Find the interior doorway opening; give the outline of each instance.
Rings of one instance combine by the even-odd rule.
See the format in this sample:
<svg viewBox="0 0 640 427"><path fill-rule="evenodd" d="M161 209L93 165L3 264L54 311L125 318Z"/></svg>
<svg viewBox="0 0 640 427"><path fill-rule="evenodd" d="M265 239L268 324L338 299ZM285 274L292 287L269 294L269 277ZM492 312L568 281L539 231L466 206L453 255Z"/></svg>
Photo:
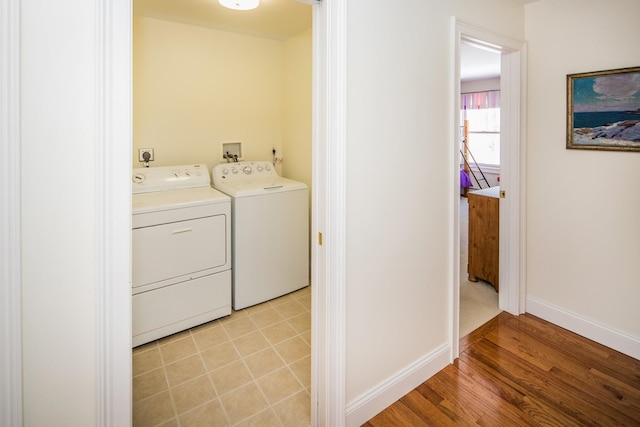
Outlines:
<svg viewBox="0 0 640 427"><path fill-rule="evenodd" d="M498 289L499 285L496 241L498 217L488 214L496 212L497 201L494 197L500 186L500 95L501 51L462 39L460 46L460 182L460 329L460 338L465 336L500 313L498 301Z"/></svg>
<svg viewBox="0 0 640 427"><path fill-rule="evenodd" d="M523 221L521 217L524 185L521 169L524 140L522 123L524 99L523 51L526 47L524 43L484 30L469 26L456 20L454 37L455 67L453 111L454 135L458 137L462 125L459 112L461 108L460 94L461 90L461 45L465 43L500 53L500 110L501 114L500 135L500 151L499 236L499 263L500 291L498 295L498 309L515 314L523 312L524 284L522 263L524 254L522 233ZM453 237L452 307L452 358L457 358L459 353L461 282L465 269L460 260L461 252L461 231L460 178L459 173L454 173L453 180L452 210L454 214ZM459 143L456 141L452 143L454 167L459 169L462 159L458 149Z"/></svg>
<svg viewBox="0 0 640 427"><path fill-rule="evenodd" d="M293 375L287 375L286 377L290 379L293 378L302 384L299 388L303 389L299 394L304 394L307 400L306 405L309 406L309 401L311 400L309 396L312 393L308 390L311 389L312 392L315 387L309 383L308 377L311 370L308 366L311 362L309 362L309 355L304 358L306 360L306 364L301 362L305 360L299 361L301 360L290 361L285 368L289 368ZM304 322L309 323L310 319L309 308L310 310L309 304L310 306L309 299L309 290L307 290L305 294L299 297L298 298L298 294L291 296L292 302L286 307L291 309L293 305L298 309L300 309L300 305L303 305L305 309L304 312L299 312L301 313L296 312L297 317L303 317ZM203 334L206 331L202 330L192 330L191 332L187 331L189 337L185 341L192 347L191 340L192 337L195 341L197 350L203 348L202 352L207 350L197 342L199 336L204 338ZM287 156L287 160L289 160L289 163L284 165L292 165L292 166L287 173L289 174L296 173L300 173L299 166L296 170L292 163L294 157L291 149ZM276 159L280 159L277 165L281 169L281 161L282 157L281 150L281 146L275 145L273 149L274 164ZM302 331L297 331L299 336L305 344L310 344L311 336L310 338L311 332L307 330ZM279 343L274 344L266 334L262 332L267 326L261 327L264 325L260 324L260 333L265 336L266 336L266 340L270 343L273 348L278 345L282 343ZM256 312L250 314L256 314L252 319L256 317L260 317L264 318L268 316L263 314L268 310L263 310L258 312L256 308ZM314 9L314 15L320 6L301 5L304 7L310 9L308 10ZM270 309L279 310L285 304L277 304L273 302L274 307L270 307ZM210 386L204 381L202 382L206 385L204 387L210 395L211 388L207 386ZM220 392L223 386L214 385L218 394L222 394ZM205 361L205 370L208 370L213 367L213 364L209 364L207 367L207 361ZM160 343L158 347L161 353L165 351L165 347ZM295 87L289 90L290 93L294 93L298 92ZM289 108L289 110L295 110L298 114L301 109ZM285 319L285 321L289 321L290 319L296 317L294 316L290 316ZM136 368L135 358L136 360L136 355L134 355L134 372ZM304 147L309 149L304 151L311 152L313 150L309 147ZM134 419L135 418L136 406L134 401ZM251 373L255 378L258 374L252 371ZM294 69L295 70L287 70L288 72L293 73L298 70ZM271 153L272 146L269 146L267 151ZM300 342L300 340L295 341L302 347L304 346ZM136 395L136 390L134 386L134 399L135 401ZM283 311L278 312L283 318L284 316ZM242 337L231 337L240 339L245 337L245 335L240 336ZM179 359L172 363L177 363L184 359ZM176 383L176 387L183 385L182 381L180 384ZM315 38L315 32L316 32L315 28L312 28L314 35ZM297 124L299 125L302 120L298 119ZM179 339L175 340L179 341L183 338L179 337L175 337ZM212 332L214 328L213 327L207 332ZM283 79L287 82L293 79ZM312 161L312 159L308 159L309 165ZM287 314L293 314L290 309ZM305 3L315 4L315 2L307 2ZM269 400L268 396L262 396L268 400ZM224 382L220 379L219 384L221 384ZM255 155L255 153L250 153L249 151L249 155ZM134 378L134 385L135 387L136 378ZM190 380L186 381L183 382L188 384ZM134 150L134 156L137 152L137 150ZM292 326L293 329L296 330L296 326ZM301 126L290 126L297 128ZM135 145L135 140L134 143L134 148L138 148ZM230 320L233 322L238 322L240 321ZM298 377L304 377L304 381L300 378ZM297 386L294 381L290 381ZM250 370L253 368L249 367L247 368ZM223 373L220 373L220 376L223 376ZM197 378L194 379L194 385ZM248 357L253 356L251 353ZM295 337L291 337L292 341ZM173 344L177 344L174 340ZM278 351L277 347L274 351ZM244 39L241 41L246 42ZM282 390L284 387L279 388ZM201 32L204 30L198 30ZM261 152L267 152L263 150ZM209 151L205 152L209 154ZM227 336L229 333L227 330ZM232 363L228 364L232 366ZM295 68L294 66L290 68ZM310 208L313 210L313 207ZM298 372L295 370L298 369ZM305 90L308 88L304 88ZM134 85L135 87L135 80ZM134 92L135 95L135 89ZM313 264L313 258L312 261ZM293 46L296 47L298 46ZM135 60L134 63L135 65ZM140 60L139 63L140 65ZM294 139L296 138L291 138ZM245 146L246 148L246 143ZM213 150L216 151L218 150ZM292 171L293 168L293 173ZM272 311L274 310L269 310ZM208 334L211 335L213 334ZM265 340L260 340L263 341ZM173 388L172 391L173 393ZM265 394L267 393L262 393Z"/></svg>

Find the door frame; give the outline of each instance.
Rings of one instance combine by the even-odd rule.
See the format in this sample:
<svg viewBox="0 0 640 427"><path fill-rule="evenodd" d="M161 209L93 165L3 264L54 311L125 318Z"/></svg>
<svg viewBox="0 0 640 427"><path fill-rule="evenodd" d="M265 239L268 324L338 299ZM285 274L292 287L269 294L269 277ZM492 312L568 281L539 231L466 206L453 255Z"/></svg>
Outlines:
<svg viewBox="0 0 640 427"><path fill-rule="evenodd" d="M96 152L100 154L96 164L99 217L96 221L97 233L96 326L96 426L127 425L131 422L131 364L130 223L131 213L130 194L131 140L132 0L97 0L95 13L96 89ZM313 174L314 188L312 234L324 233L324 244L312 244L313 269L312 304L312 425L344 426L345 420L345 238L346 70L346 0L325 0L314 5L313 126ZM6 125L1 131L3 176L0 187L10 202L0 206L0 227L11 231L6 240L7 250L2 251L0 290L6 328L0 330L2 346L1 387L6 398L0 404L2 424L21 425L23 408L22 393L20 238L20 60L20 0L6 0L0 10L0 34L2 43L0 81L8 96L1 101L0 118Z"/></svg>
<svg viewBox="0 0 640 427"><path fill-rule="evenodd" d="M345 313L346 295L346 130L346 0L324 0L313 7L313 83L312 166L313 197L312 204L312 324L311 369L312 373L311 402L311 421L313 426L344 426L346 419L346 338Z"/></svg>
<svg viewBox="0 0 640 427"><path fill-rule="evenodd" d="M500 266L499 271L500 281L499 308L517 316L525 311L525 264L526 186L525 166L526 142L526 43L466 24L453 17L452 46L455 75L453 81L452 94L453 100L451 144L453 164L452 204L453 220L451 306L451 338L452 360L459 357L460 276L460 212L459 205L460 183L458 171L461 158L459 153L460 105L460 44L464 41L488 47L501 53L501 190L505 191L506 197L500 199Z"/></svg>
<svg viewBox="0 0 640 427"><path fill-rule="evenodd" d="M4 96L0 97L0 176L0 194L2 198L0 205L0 279L0 309L2 313L0 323L0 392L0 426L21 426L23 422L22 351L21 248L21 178L20 129L21 125L20 80L20 0L7 0L0 2L0 87Z"/></svg>

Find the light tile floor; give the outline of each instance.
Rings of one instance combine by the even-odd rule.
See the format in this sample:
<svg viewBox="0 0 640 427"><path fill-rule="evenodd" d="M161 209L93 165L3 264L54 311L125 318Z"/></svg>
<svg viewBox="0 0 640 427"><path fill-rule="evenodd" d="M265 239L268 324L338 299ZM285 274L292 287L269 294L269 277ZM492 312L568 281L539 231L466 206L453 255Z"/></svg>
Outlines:
<svg viewBox="0 0 640 427"><path fill-rule="evenodd" d="M133 349L133 427L160 426L166 427L173 426L310 426L310 385L311 303L310 287L308 287L277 299L236 312L231 315Z"/></svg>

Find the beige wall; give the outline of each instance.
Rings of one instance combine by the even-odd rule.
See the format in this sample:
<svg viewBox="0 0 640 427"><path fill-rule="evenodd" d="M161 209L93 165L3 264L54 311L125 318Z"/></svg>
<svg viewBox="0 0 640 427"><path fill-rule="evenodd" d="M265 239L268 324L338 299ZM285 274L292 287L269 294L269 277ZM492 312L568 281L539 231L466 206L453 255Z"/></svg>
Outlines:
<svg viewBox="0 0 640 427"><path fill-rule="evenodd" d="M242 141L243 160L271 160L273 147L277 150L277 155L289 160L284 148L287 134L292 142L287 144L292 154L291 162L302 162L310 166L310 68L308 63L298 66L294 65L291 55L303 58L306 49L310 58L310 35L295 37L290 41L283 42L141 17L134 17L134 112L133 167L141 167L138 158L138 148L154 148L155 160L150 166L195 163L205 163L210 167L220 162L220 142ZM304 128L296 129L285 120L286 107L291 107L299 103L296 114L290 117ZM301 94L301 99L294 99L297 93L289 94L288 84L296 85L295 91ZM284 79L287 69L296 74L295 79ZM305 110L309 117L304 117Z"/></svg>
<svg viewBox="0 0 640 427"><path fill-rule="evenodd" d="M283 146L284 160L282 164L282 174L289 178L304 182L311 188L311 174L312 146L311 142L312 120L312 33L310 29L284 41L284 64L283 77L284 83L283 110Z"/></svg>
<svg viewBox="0 0 640 427"><path fill-rule="evenodd" d="M406 2L405 7L398 7L398 3L381 0L349 0L347 14L347 212L346 369L347 404L355 410L354 404L385 381L400 374L412 364L422 362L449 342L451 299L453 204L453 160L450 146L453 108L452 92L454 75L451 56L453 15L467 23L515 39L524 39L524 8L516 2L460 0L447 2L437 0Z"/></svg>
<svg viewBox="0 0 640 427"><path fill-rule="evenodd" d="M528 67L529 84L527 162L527 298L626 335L637 342L640 338L640 290L637 267L640 256L640 190L640 155L635 153L571 150L565 149L566 103L566 75L640 65L639 30L640 3L636 0L595 1L567 0L542 0L526 7L526 36L529 48Z"/></svg>

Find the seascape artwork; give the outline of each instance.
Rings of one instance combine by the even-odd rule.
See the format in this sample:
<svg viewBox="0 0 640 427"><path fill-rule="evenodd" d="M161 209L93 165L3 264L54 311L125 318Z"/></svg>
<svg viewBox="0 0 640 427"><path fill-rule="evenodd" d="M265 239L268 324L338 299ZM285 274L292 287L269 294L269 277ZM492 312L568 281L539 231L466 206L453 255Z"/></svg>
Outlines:
<svg viewBox="0 0 640 427"><path fill-rule="evenodd" d="M634 151L640 151L640 67L623 69L567 75L567 148Z"/></svg>

